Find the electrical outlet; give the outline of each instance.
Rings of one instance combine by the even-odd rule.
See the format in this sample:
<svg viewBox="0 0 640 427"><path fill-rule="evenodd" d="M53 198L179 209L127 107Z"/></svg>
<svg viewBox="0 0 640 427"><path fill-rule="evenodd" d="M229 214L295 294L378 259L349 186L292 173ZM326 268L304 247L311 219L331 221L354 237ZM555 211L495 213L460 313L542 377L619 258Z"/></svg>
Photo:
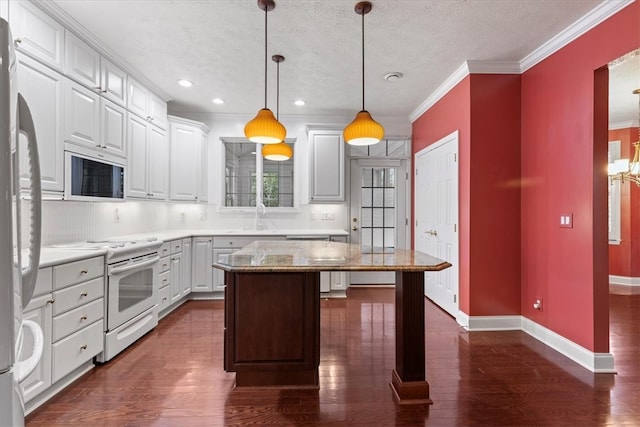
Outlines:
<svg viewBox="0 0 640 427"><path fill-rule="evenodd" d="M535 302L533 304L533 308L539 311L543 311L543 299L541 298L536 298Z"/></svg>
<svg viewBox="0 0 640 427"><path fill-rule="evenodd" d="M181 212L180 215L180 220L183 225L185 222L186 217L184 212Z"/></svg>
<svg viewBox="0 0 640 427"><path fill-rule="evenodd" d="M117 208L115 208L114 213L114 221L115 223L119 223L120 221L119 209Z"/></svg>

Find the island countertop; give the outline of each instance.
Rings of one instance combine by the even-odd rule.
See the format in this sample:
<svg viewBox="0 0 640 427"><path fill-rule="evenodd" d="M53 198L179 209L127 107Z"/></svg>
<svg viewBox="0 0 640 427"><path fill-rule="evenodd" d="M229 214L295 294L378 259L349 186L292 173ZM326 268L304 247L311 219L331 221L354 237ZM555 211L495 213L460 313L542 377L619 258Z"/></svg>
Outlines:
<svg viewBox="0 0 640 427"><path fill-rule="evenodd" d="M226 271L237 272L272 272L303 271L307 272L322 271L404 271L408 272L437 271L448 268L452 265L445 261L418 251L400 249L384 250L375 248L371 251L362 251L360 245L326 241L257 241L221 259L215 260L213 266Z"/></svg>

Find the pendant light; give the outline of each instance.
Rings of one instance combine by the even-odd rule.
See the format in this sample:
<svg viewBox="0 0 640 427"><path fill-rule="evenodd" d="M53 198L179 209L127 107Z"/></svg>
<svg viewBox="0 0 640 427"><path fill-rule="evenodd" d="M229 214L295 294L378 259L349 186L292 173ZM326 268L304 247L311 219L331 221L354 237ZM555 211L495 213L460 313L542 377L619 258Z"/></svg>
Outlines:
<svg viewBox="0 0 640 427"><path fill-rule="evenodd" d="M256 117L247 123L244 128L245 136L252 142L264 144L275 144L281 142L286 136L286 128L274 117L272 112L267 107L267 20L268 12L275 8L275 2L272 0L258 0L258 7L265 12L265 68L264 72L265 86L265 101L264 108L258 111Z"/></svg>
<svg viewBox="0 0 640 427"><path fill-rule="evenodd" d="M284 161L290 159L293 153L291 148L285 141L281 141L276 144L268 144L263 146L262 150L262 154L265 159L275 161ZM277 87L276 116L276 120L279 120L279 66L281 62L284 62L285 58L281 55L272 55L272 60L277 64Z"/></svg>
<svg viewBox="0 0 640 427"><path fill-rule="evenodd" d="M355 11L357 14L362 16L362 110L358 112L354 120L344 129L343 134L346 143L353 145L370 145L378 143L384 137L384 128L372 118L369 112L365 110L365 77L364 22L364 16L371 11L372 7L371 3L367 1L363 1L356 4Z"/></svg>

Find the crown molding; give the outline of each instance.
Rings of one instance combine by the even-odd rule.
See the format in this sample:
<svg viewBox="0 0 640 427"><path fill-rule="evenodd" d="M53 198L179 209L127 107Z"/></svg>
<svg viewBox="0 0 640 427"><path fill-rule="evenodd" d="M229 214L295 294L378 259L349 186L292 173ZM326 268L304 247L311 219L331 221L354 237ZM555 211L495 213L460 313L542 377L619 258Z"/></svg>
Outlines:
<svg viewBox="0 0 640 427"><path fill-rule="evenodd" d="M608 128L611 130L628 129L626 128L636 127L640 126L640 125L639 121L633 120L629 120L629 121L610 123Z"/></svg>
<svg viewBox="0 0 640 427"><path fill-rule="evenodd" d="M180 117L172 115L168 115L167 118L170 124L179 124L197 127L201 129L205 135L211 130L206 124L201 122Z"/></svg>
<svg viewBox="0 0 640 427"><path fill-rule="evenodd" d="M51 0L41 0L35 1L31 0L31 3L42 10L65 27L65 29L70 31L89 45L99 53L117 66L122 69L131 77L142 84L152 92L166 102L170 101L172 98L144 75L136 69L113 50L96 37L66 12Z"/></svg>
<svg viewBox="0 0 640 427"><path fill-rule="evenodd" d="M634 2L636 0L619 0L613 1L607 0L597 6L581 18L562 31L521 60L520 63L521 72L523 73L528 70L584 34Z"/></svg>
<svg viewBox="0 0 640 427"><path fill-rule="evenodd" d="M464 79L469 73L468 63L464 62L424 101L409 115L411 123L415 122L419 117L427 111L449 92L452 89Z"/></svg>
<svg viewBox="0 0 640 427"><path fill-rule="evenodd" d="M469 74L521 74L521 69L519 61L495 61L473 60L466 61Z"/></svg>

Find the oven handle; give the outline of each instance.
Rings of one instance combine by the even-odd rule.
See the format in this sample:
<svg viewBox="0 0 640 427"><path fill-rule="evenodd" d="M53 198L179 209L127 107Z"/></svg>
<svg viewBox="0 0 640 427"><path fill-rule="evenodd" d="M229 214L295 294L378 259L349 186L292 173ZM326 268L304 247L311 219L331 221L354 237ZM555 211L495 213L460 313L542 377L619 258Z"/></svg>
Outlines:
<svg viewBox="0 0 640 427"><path fill-rule="evenodd" d="M110 270L109 274L112 275L123 273L136 269L137 269L151 265L157 262L161 258L158 256L154 257L141 263L119 267L115 267Z"/></svg>

